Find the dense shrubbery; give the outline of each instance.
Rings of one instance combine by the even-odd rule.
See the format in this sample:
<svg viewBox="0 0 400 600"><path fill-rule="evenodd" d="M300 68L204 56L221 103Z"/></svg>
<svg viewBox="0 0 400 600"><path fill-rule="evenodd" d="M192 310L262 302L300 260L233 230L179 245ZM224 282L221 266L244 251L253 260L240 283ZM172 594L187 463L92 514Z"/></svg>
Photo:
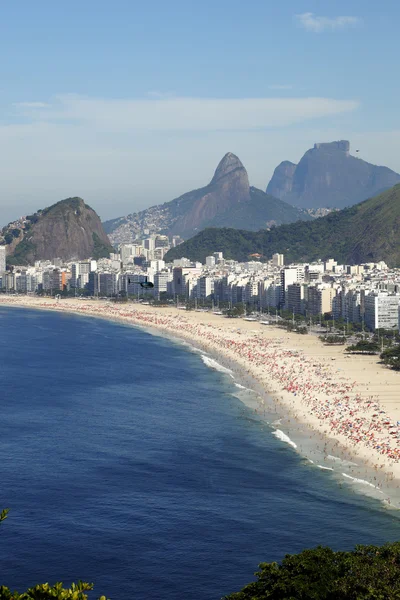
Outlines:
<svg viewBox="0 0 400 600"><path fill-rule="evenodd" d="M397 345L385 350L381 353L380 357L384 364L392 368L393 370L400 371L400 346Z"/></svg>
<svg viewBox="0 0 400 600"><path fill-rule="evenodd" d="M321 547L304 551L296 555L287 555L279 565L277 562L260 564L260 571L256 573L258 580L246 586L239 592L226 596L224 600L371 600L394 600L400 598L400 542L378 546L357 546L353 552L336 552L329 548Z"/></svg>
<svg viewBox="0 0 400 600"><path fill-rule="evenodd" d="M326 335L324 336L319 336L319 338L323 343L333 345L344 345L346 341L346 338L342 335Z"/></svg>
<svg viewBox="0 0 400 600"><path fill-rule="evenodd" d="M379 347L377 343L372 341L365 340L361 340L357 342L357 343L346 348L347 352L355 353L368 354L377 354L379 351Z"/></svg>

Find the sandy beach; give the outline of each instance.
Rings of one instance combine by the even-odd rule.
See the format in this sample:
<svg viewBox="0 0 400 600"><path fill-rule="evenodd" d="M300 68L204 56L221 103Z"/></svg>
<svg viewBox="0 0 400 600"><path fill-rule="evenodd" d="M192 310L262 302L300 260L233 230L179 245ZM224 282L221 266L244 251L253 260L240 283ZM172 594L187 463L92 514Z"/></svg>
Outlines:
<svg viewBox="0 0 400 600"><path fill-rule="evenodd" d="M117 320L130 324L153 328L165 334L180 338L211 354L223 365L233 370L254 389L262 390L276 405L278 413L285 417L288 423L305 424L311 436L318 436L322 441L321 451L328 457L344 456L358 464L352 470L352 478L356 483L361 475L368 480L361 480L382 495L382 501L393 507L399 507L400 463L400 400L398 393L400 375L379 364L379 356L347 356L343 346L324 346L315 336L293 334L273 326L237 319L230 319L211 313L179 310L174 307L155 307L136 304L116 304L112 302L68 299L60 300L21 296L1 296L0 305L23 306L31 308L62 311ZM261 406L266 401L261 397Z"/></svg>

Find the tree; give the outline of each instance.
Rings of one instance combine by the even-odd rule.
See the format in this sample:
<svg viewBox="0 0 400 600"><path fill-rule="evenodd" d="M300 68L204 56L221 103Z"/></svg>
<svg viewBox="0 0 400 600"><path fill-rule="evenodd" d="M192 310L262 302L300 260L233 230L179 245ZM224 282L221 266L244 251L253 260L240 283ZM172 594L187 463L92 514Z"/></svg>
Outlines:
<svg viewBox="0 0 400 600"><path fill-rule="evenodd" d="M326 335L324 336L319 336L319 338L323 343L330 344L339 344L343 345L345 342L345 338L344 336L334 335Z"/></svg>
<svg viewBox="0 0 400 600"><path fill-rule="evenodd" d="M93 584L80 581L76 584L72 583L70 588L64 588L62 583L59 582L52 586L47 583L37 585L28 589L26 592L20 593L16 591L11 592L9 588L0 585L0 600L87 600L88 596L85 592L93 589ZM4 509L0 514L0 523L6 519L8 515L9 509ZM108 600L103 594L98 600Z"/></svg>
<svg viewBox="0 0 400 600"><path fill-rule="evenodd" d="M346 348L346 352L366 354L375 354L379 352L379 345L375 342L371 342L367 340L361 340L357 342L357 343Z"/></svg>
<svg viewBox="0 0 400 600"><path fill-rule="evenodd" d="M239 592L226 596L224 600L369 600L394 600L400 598L400 541L380 547L357 545L354 550L349 552L336 552L326 546L306 550L296 555L286 555L281 563L260 563L260 570L256 574L258 580L246 586Z"/></svg>
<svg viewBox="0 0 400 600"><path fill-rule="evenodd" d="M390 367L394 370L400 371L400 346L397 345L383 351L380 355L380 357L384 364Z"/></svg>

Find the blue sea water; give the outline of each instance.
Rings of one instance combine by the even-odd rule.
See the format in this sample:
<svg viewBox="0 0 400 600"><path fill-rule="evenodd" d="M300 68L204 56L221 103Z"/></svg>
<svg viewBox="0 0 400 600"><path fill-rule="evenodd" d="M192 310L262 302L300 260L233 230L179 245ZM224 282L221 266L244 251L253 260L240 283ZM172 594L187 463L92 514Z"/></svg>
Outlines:
<svg viewBox="0 0 400 600"><path fill-rule="evenodd" d="M137 599L166 600L216 600L250 582L259 562L283 559L283 555L321 544L348 550L358 543L382 543L400 538L400 521L397 512L384 510L378 502L340 487L327 471L314 468L289 446L275 437L271 428L233 394L235 390L233 379L206 367L199 354L167 339L134 328L98 319L12 308L0 308L0 507L10 507L10 515L0 528L0 583L19 590L43 581L70 583L79 579L95 582L94 599L103 593L113 600Z"/></svg>

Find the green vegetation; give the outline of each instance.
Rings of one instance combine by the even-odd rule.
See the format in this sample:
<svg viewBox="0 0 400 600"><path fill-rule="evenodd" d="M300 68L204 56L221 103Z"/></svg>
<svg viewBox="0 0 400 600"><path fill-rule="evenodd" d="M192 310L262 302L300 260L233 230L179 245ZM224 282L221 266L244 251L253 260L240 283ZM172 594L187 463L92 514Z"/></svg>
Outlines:
<svg viewBox="0 0 400 600"><path fill-rule="evenodd" d="M36 249L35 246L28 237L24 237L20 243L16 247L12 255L7 255L7 265L26 265L30 263L28 257L34 253Z"/></svg>
<svg viewBox="0 0 400 600"><path fill-rule="evenodd" d="M346 340L344 336L340 335L326 335L324 336L320 336L319 338L324 344L333 345L344 345Z"/></svg>
<svg viewBox="0 0 400 600"><path fill-rule="evenodd" d="M361 340L357 342L357 343L346 348L346 352L362 354L377 354L379 351L379 346L376 342L372 341L365 340Z"/></svg>
<svg viewBox="0 0 400 600"><path fill-rule="evenodd" d="M383 363L393 369L393 370L400 371L400 346L396 345L385 350L379 355Z"/></svg>
<svg viewBox="0 0 400 600"><path fill-rule="evenodd" d="M93 250L93 258L97 259L102 258L108 258L110 253L114 251L113 247L104 243L100 238L96 232L93 232L92 235L94 245Z"/></svg>
<svg viewBox="0 0 400 600"><path fill-rule="evenodd" d="M333 257L340 263L351 264L384 260L391 266L400 265L400 246L398 235L400 224L400 184L379 195L354 206L311 221L300 221L275 227L268 231L263 230L256 232L224 228L209 228L169 251L164 258L168 261L182 257L205 262L205 257L216 251L222 251L225 258L241 261L249 260L249 254L258 253L269 260L274 252L284 253L286 263L294 261L306 262Z"/></svg>
<svg viewBox="0 0 400 600"><path fill-rule="evenodd" d="M256 574L258 580L246 586L239 592L226 596L224 600L369 600L394 600L400 598L400 543L396 542L379 547L357 545L353 551L345 552L336 552L329 548L320 546L314 549L306 550L296 555L287 555L281 563L260 563L260 570Z"/></svg>

